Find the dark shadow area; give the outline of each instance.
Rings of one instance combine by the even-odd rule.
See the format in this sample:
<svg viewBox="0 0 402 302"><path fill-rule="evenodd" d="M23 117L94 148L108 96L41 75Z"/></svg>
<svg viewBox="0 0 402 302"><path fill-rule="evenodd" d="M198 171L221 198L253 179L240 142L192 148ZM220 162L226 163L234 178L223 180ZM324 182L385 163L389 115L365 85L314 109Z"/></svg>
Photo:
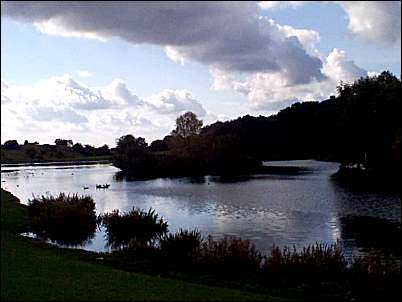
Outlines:
<svg viewBox="0 0 402 302"><path fill-rule="evenodd" d="M386 254L392 254L399 257L401 256L401 224L387 220L368 216L348 216L341 218L341 235L343 240L351 239L355 241L358 248L361 248L367 250L373 249L378 250Z"/></svg>
<svg viewBox="0 0 402 302"><path fill-rule="evenodd" d="M400 173L393 171L386 171L376 172L355 168L341 168L336 173L331 176L331 180L337 185L348 191L356 193L366 193L364 192L387 194L396 194L401 195L401 177Z"/></svg>

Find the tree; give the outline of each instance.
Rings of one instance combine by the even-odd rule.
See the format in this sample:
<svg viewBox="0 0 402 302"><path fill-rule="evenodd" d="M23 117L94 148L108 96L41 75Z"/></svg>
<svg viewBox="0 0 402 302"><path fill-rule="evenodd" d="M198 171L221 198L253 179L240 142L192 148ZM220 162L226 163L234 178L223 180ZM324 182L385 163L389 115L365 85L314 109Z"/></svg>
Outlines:
<svg viewBox="0 0 402 302"><path fill-rule="evenodd" d="M111 152L108 145L106 144L102 146L95 149L95 155L101 156L110 155L111 153Z"/></svg>
<svg viewBox="0 0 402 302"><path fill-rule="evenodd" d="M9 140L4 143L3 148L7 150L19 150L20 148L19 144L18 144L17 140Z"/></svg>
<svg viewBox="0 0 402 302"><path fill-rule="evenodd" d="M187 112L180 116L176 119L176 129L172 131L172 135L175 136L180 136L185 138L200 133L203 123L203 121L198 119L196 115L192 112Z"/></svg>
<svg viewBox="0 0 402 302"><path fill-rule="evenodd" d="M147 144L144 138L140 137L136 138L132 135L130 134L118 138L116 142L117 146L116 148L119 150L123 150L128 148L137 149L145 149L147 146Z"/></svg>
<svg viewBox="0 0 402 302"><path fill-rule="evenodd" d="M168 146L166 142L166 141L158 139L158 140L153 141L149 147L149 150L152 152L157 152L166 151L168 150Z"/></svg>
<svg viewBox="0 0 402 302"><path fill-rule="evenodd" d="M33 158L34 159L37 154L37 150L33 147L29 147L26 151L26 153L32 161Z"/></svg>
<svg viewBox="0 0 402 302"><path fill-rule="evenodd" d="M75 143L72 147L74 151L82 154L84 153L85 149L81 143Z"/></svg>
<svg viewBox="0 0 402 302"><path fill-rule="evenodd" d="M86 144L83 151L83 154L87 156L93 156L95 151L95 147L90 145L88 145Z"/></svg>
<svg viewBox="0 0 402 302"><path fill-rule="evenodd" d="M135 171L138 175L147 173L151 170L152 160L152 156L147 148L148 144L146 142L144 138L140 137L136 138L131 134L120 137L116 142L117 145L114 152L114 162L115 166L129 172Z"/></svg>
<svg viewBox="0 0 402 302"><path fill-rule="evenodd" d="M29 144L28 140L25 140L24 142L24 146L25 145Z"/></svg>
<svg viewBox="0 0 402 302"><path fill-rule="evenodd" d="M73 142L72 140L60 139L56 139L55 142L56 145L63 146L71 147L73 146Z"/></svg>

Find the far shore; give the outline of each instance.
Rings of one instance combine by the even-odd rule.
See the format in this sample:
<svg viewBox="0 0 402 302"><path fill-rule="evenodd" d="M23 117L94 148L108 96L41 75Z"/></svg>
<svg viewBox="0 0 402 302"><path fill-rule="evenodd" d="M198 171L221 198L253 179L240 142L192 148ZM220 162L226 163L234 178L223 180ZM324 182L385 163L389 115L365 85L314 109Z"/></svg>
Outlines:
<svg viewBox="0 0 402 302"><path fill-rule="evenodd" d="M82 165L101 164L105 164L112 163L112 161L108 159L103 159L105 160L84 160L64 161L54 161L34 162L15 163L11 164L1 164L1 168L10 167L31 166L40 166L61 165Z"/></svg>

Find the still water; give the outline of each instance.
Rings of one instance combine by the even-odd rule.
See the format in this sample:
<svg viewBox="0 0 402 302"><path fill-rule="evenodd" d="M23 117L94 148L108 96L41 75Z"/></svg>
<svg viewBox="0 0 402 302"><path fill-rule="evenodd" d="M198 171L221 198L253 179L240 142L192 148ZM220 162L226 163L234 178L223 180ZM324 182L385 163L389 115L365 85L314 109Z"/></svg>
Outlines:
<svg viewBox="0 0 402 302"><path fill-rule="evenodd" d="M181 228L188 229L198 228L204 236L210 234L218 238L224 235L233 235L252 240L258 249L265 253L274 245L282 247L294 245L298 248L317 242L333 243L339 240L344 245L347 257L363 253L370 247L396 249L400 252L401 199L399 195L382 193L354 191L343 187L330 177L338 168L338 163L304 160L300 161L265 162L264 165L293 166L305 168L302 173L291 175L257 175L229 181L213 176L197 178L163 178L140 181L119 180L116 176L118 169L109 164L65 166L36 166L2 167L1 187L18 196L25 205L33 195L57 194L61 192L91 195L95 200L97 213L111 212L114 208L126 212L135 206L146 210L152 207L169 223L169 231L174 232ZM98 231L92 241L80 247L88 250L106 251L103 231ZM95 184L111 184L109 189L96 189ZM90 188L84 191L84 186Z"/></svg>

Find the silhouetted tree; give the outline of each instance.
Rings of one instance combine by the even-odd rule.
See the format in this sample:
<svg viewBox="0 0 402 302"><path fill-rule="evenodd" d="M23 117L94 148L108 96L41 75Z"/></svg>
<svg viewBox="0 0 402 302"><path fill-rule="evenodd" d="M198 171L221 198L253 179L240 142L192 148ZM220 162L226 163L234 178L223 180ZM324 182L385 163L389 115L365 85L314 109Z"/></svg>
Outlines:
<svg viewBox="0 0 402 302"><path fill-rule="evenodd" d="M17 140L9 140L4 143L3 148L7 150L18 150L20 149L20 145L18 144Z"/></svg>
<svg viewBox="0 0 402 302"><path fill-rule="evenodd" d="M95 155L95 147L90 145L87 145L87 143L84 147L83 154L87 156L91 156Z"/></svg>
<svg viewBox="0 0 402 302"><path fill-rule="evenodd" d="M37 152L36 148L32 147L29 147L26 151L26 153L29 157L30 159L34 159L37 153Z"/></svg>
<svg viewBox="0 0 402 302"><path fill-rule="evenodd" d="M149 150L152 152L156 152L167 151L168 149L168 145L165 140L154 140L149 147Z"/></svg>
<svg viewBox="0 0 402 302"><path fill-rule="evenodd" d="M203 121L198 119L196 115L192 112L187 112L177 118L176 121L176 129L172 131L172 135L175 136L180 136L185 138L192 135L197 134L199 134L203 124Z"/></svg>
<svg viewBox="0 0 402 302"><path fill-rule="evenodd" d="M147 148L147 144L144 138L140 137L136 138L130 134L120 137L116 142L117 145L114 152L114 165L119 168L130 173L134 171L139 175L148 174L152 169L152 156Z"/></svg>
<svg viewBox="0 0 402 302"><path fill-rule="evenodd" d="M75 143L72 147L74 151L82 154L84 153L85 149L82 144L78 143Z"/></svg>
<svg viewBox="0 0 402 302"><path fill-rule="evenodd" d="M95 149L95 155L100 156L110 155L111 153L111 152L108 145L104 144L106 145L104 145L100 147Z"/></svg>
<svg viewBox="0 0 402 302"><path fill-rule="evenodd" d="M73 146L73 142L72 140L60 139L56 139L55 142L56 145L62 146L66 146L71 147Z"/></svg>

